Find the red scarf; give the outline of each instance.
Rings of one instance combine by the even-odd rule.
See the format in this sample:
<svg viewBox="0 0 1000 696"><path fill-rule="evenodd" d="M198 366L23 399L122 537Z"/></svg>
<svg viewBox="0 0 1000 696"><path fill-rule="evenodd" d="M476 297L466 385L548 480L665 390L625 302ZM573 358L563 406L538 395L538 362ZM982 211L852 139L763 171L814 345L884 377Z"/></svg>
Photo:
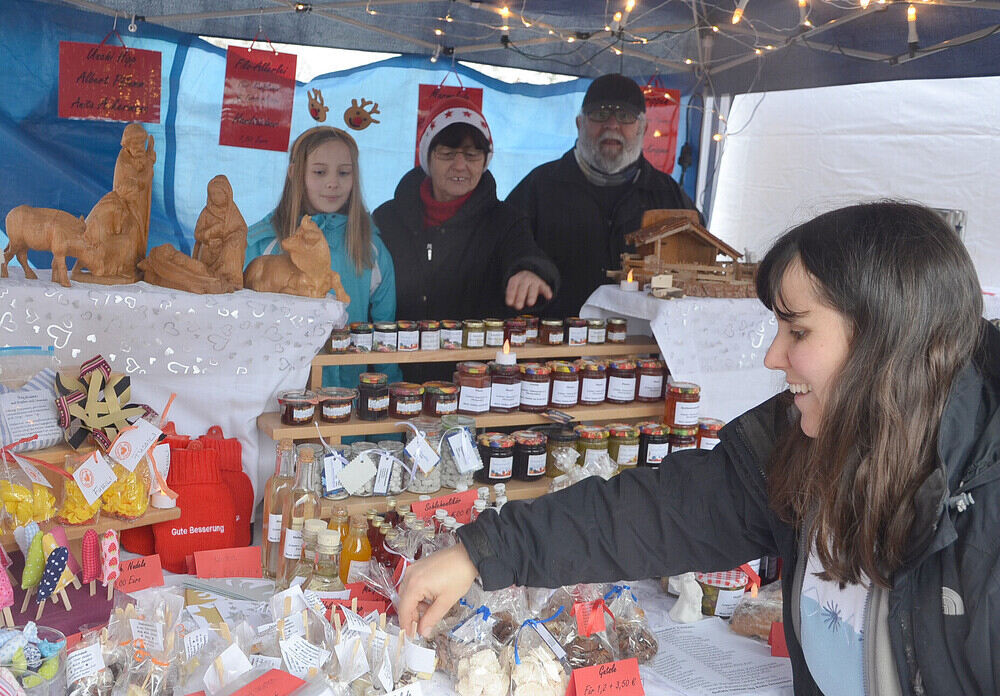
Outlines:
<svg viewBox="0 0 1000 696"><path fill-rule="evenodd" d="M454 216L471 195L472 191L462 197L446 202L436 200L433 195L430 176L422 181L419 189L421 201L423 205L423 224L425 229L438 227Z"/></svg>

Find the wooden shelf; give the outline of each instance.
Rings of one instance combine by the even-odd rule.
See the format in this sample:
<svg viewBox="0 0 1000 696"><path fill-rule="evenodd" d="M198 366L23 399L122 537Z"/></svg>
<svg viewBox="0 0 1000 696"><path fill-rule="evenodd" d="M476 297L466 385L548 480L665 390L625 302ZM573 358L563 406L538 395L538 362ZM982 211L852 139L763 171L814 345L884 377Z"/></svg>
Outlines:
<svg viewBox="0 0 1000 696"><path fill-rule="evenodd" d="M150 507L142 517L132 521L128 521L104 517L100 518L96 525L83 525L79 526L63 525L68 541L78 554L80 541L87 530L93 528L99 536L109 529L121 530L135 528L179 518L181 514L180 508L158 509ZM2 534L0 538L0 543L6 550L10 552L19 550L12 534ZM40 524L41 532L46 532L51 528L59 525L54 519Z"/></svg>
<svg viewBox="0 0 1000 696"><path fill-rule="evenodd" d="M300 440L317 438L317 424L319 434L336 442L345 436L399 433L405 429L396 425L397 421L393 419L372 422L361 420L354 414L349 422L339 424L312 423L308 425L290 426L281 424L279 412L267 412L257 418L257 428L274 440L288 439ZM596 406L579 406L562 410L572 415L577 422L619 420L630 420L662 416L664 411L664 401L652 402L636 402L625 405L607 403ZM516 412L511 414L490 413L474 416L477 428L489 428L531 425L554 424L551 420L534 413Z"/></svg>

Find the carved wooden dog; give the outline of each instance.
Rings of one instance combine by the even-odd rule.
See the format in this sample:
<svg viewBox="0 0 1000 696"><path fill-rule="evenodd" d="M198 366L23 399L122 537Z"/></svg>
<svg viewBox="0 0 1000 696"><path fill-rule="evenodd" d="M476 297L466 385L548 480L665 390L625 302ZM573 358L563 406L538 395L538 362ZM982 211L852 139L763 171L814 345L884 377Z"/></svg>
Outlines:
<svg viewBox="0 0 1000 696"><path fill-rule="evenodd" d="M244 273L244 287L262 292L275 292L317 298L325 297L329 291L334 290L337 300L346 303L351 301L344 289L339 274L331 270L329 246L322 232L309 216L304 216L296 232L281 242L281 246L285 253L278 255L267 255L256 258L250 263Z"/></svg>
<svg viewBox="0 0 1000 696"><path fill-rule="evenodd" d="M61 210L20 205L12 209L6 217L6 233L10 241L4 252L0 277L8 278L8 264L15 255L22 266L26 278L33 279L38 278L27 262L28 249L52 251L53 256L51 280L66 287L70 286L65 256L75 256L86 265L94 249L85 238L86 222L82 217L76 217Z"/></svg>

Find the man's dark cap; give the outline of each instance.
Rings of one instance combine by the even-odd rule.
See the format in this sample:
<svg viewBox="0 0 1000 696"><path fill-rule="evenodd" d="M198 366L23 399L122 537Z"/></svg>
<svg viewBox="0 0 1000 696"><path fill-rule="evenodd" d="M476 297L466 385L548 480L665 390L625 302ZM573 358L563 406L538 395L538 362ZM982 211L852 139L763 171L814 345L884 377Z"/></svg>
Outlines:
<svg viewBox="0 0 1000 696"><path fill-rule="evenodd" d="M602 106L617 106L631 111L637 114L646 112L645 100L642 90L636 82L626 76L616 73L601 76L593 81L586 92L582 106L582 112L587 113Z"/></svg>

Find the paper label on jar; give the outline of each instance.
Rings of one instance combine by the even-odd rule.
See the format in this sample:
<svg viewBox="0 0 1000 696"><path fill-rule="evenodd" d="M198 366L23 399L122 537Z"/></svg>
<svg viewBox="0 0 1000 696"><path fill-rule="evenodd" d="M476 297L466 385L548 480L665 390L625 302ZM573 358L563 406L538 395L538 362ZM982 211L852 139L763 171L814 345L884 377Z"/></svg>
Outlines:
<svg viewBox="0 0 1000 696"><path fill-rule="evenodd" d="M595 378L589 378L583 377L581 387L580 400L587 402L604 402L607 386L607 377Z"/></svg>
<svg viewBox="0 0 1000 696"><path fill-rule="evenodd" d="M444 345L451 345L460 346L462 343L462 329L442 329L440 333L441 339L441 343Z"/></svg>
<svg viewBox="0 0 1000 696"><path fill-rule="evenodd" d="M490 403L491 408L499 408L514 409L518 407L520 403L521 385L518 381L513 384L503 384L495 382L492 385Z"/></svg>
<svg viewBox="0 0 1000 696"><path fill-rule="evenodd" d="M617 464L620 466L636 466L638 461L639 444L620 444L618 450L618 455Z"/></svg>
<svg viewBox="0 0 1000 696"><path fill-rule="evenodd" d="M656 443L647 445L646 464L649 465L658 465L669 452L669 443Z"/></svg>
<svg viewBox="0 0 1000 696"><path fill-rule="evenodd" d="M297 560L301 557L302 545L302 529L297 530L290 528L285 528L285 540L283 552L283 556L287 559Z"/></svg>
<svg viewBox="0 0 1000 696"><path fill-rule="evenodd" d="M700 402L676 402L674 424L678 426L686 426L697 425L699 416L699 410Z"/></svg>
<svg viewBox="0 0 1000 696"><path fill-rule="evenodd" d="M738 606L744 594L744 588L733 590L719 589L718 596L715 608L715 615L724 618L731 616L736 607Z"/></svg>
<svg viewBox="0 0 1000 696"><path fill-rule="evenodd" d="M638 396L649 398L658 398L662 396L663 392L663 377L660 375L641 375L639 379Z"/></svg>
<svg viewBox="0 0 1000 696"><path fill-rule="evenodd" d="M324 460L323 483L327 494L343 490L343 486L340 481L340 474L347 461L340 453L332 452L325 455Z"/></svg>
<svg viewBox="0 0 1000 696"><path fill-rule="evenodd" d="M433 449L424 436L420 435L410 440L405 447L405 451L416 464L421 471L425 474L430 473L440 460L439 454Z"/></svg>
<svg viewBox="0 0 1000 696"><path fill-rule="evenodd" d="M527 342L528 341L536 340L538 337L538 328L527 328L525 334Z"/></svg>
<svg viewBox="0 0 1000 696"><path fill-rule="evenodd" d="M272 543L277 543L281 541L282 513L269 515L267 530L267 540Z"/></svg>
<svg viewBox="0 0 1000 696"><path fill-rule="evenodd" d="M391 332L373 331L374 345L380 347L388 347L395 351L397 344L397 335L395 332Z"/></svg>
<svg viewBox="0 0 1000 696"><path fill-rule="evenodd" d="M533 476L540 475L544 473L546 469L546 453L541 453L539 454L529 455L527 459L527 476Z"/></svg>
<svg viewBox="0 0 1000 696"><path fill-rule="evenodd" d="M435 415L440 416L456 413L457 409L457 399L453 399L446 401L437 401L435 405Z"/></svg>
<svg viewBox="0 0 1000 696"><path fill-rule="evenodd" d="M373 333L351 333L351 344L361 350L366 352L371 351L373 344Z"/></svg>
<svg viewBox="0 0 1000 696"><path fill-rule="evenodd" d="M420 350L436 350L440 349L441 331L435 331L427 330L420 333Z"/></svg>
<svg viewBox="0 0 1000 696"><path fill-rule="evenodd" d="M480 348L484 346L484 332L468 332L468 348Z"/></svg>
<svg viewBox="0 0 1000 696"><path fill-rule="evenodd" d="M382 496L387 494L392 468L392 460L390 456L386 454L382 454L379 459L379 462L373 490L374 495Z"/></svg>
<svg viewBox="0 0 1000 696"><path fill-rule="evenodd" d="M368 410L375 412L382 411L388 409L389 401L388 395L384 396L368 398Z"/></svg>
<svg viewBox="0 0 1000 696"><path fill-rule="evenodd" d="M596 463L600 455L608 454L606 449L594 449L586 448L584 456L584 464Z"/></svg>
<svg viewBox="0 0 1000 696"><path fill-rule="evenodd" d="M552 382L552 404L562 406L571 406L578 404L579 382L575 379L572 381L565 381L554 379Z"/></svg>
<svg viewBox="0 0 1000 696"><path fill-rule="evenodd" d="M627 338L626 332L610 331L607 334L607 340L613 342L625 342Z"/></svg>
<svg viewBox="0 0 1000 696"><path fill-rule="evenodd" d="M500 457L490 456L489 479L505 479L510 477L512 473L513 456Z"/></svg>
<svg viewBox="0 0 1000 696"><path fill-rule="evenodd" d="M670 447L670 452L676 452L688 449L697 449L695 442L690 444L678 445Z"/></svg>
<svg viewBox="0 0 1000 696"><path fill-rule="evenodd" d="M588 330L586 326L581 327L568 327L568 341L569 345L586 345Z"/></svg>
<svg viewBox="0 0 1000 696"><path fill-rule="evenodd" d="M509 338L511 346L522 346L526 345L527 337L526 333L520 334L515 333L511 333Z"/></svg>
<svg viewBox="0 0 1000 696"><path fill-rule="evenodd" d="M547 406L549 393L549 382L541 382L521 381L520 398L520 404L528 406Z"/></svg>
<svg viewBox="0 0 1000 696"><path fill-rule="evenodd" d="M459 402L458 409L465 412L484 413L489 410L491 391L491 387L485 387L479 388L473 387L461 386L459 392Z"/></svg>
<svg viewBox="0 0 1000 696"><path fill-rule="evenodd" d="M608 382L608 389L607 398L622 401L630 401L634 400L635 396L636 381L634 377L624 377L610 376Z"/></svg>
<svg viewBox="0 0 1000 696"><path fill-rule="evenodd" d="M404 331L400 330L398 333L398 351L415 351L419 349L420 345L420 340L419 331Z"/></svg>
<svg viewBox="0 0 1000 696"><path fill-rule="evenodd" d="M95 675L100 671L106 668L103 657L101 644L98 642L76 650L66 656L66 677L68 685L72 685L79 680Z"/></svg>
<svg viewBox="0 0 1000 696"><path fill-rule="evenodd" d="M397 401L397 405L396 408L397 412L404 414L412 414L419 413L422 408L422 402L418 400L412 403Z"/></svg>
<svg viewBox="0 0 1000 696"><path fill-rule="evenodd" d="M503 345L504 339L504 334L503 330L486 330L485 335L486 346L498 347Z"/></svg>
<svg viewBox="0 0 1000 696"><path fill-rule="evenodd" d="M356 495L377 475L377 469L370 456L363 452L354 457L341 471L339 475L340 483L350 495Z"/></svg>
<svg viewBox="0 0 1000 696"><path fill-rule="evenodd" d="M350 562L348 575L347 584L362 581L362 575L368 575L369 563L367 560L353 560Z"/></svg>
<svg viewBox="0 0 1000 696"><path fill-rule="evenodd" d="M314 413L314 406L309 406L304 408L292 408L292 418L297 421L302 420L307 420L312 418Z"/></svg>
<svg viewBox="0 0 1000 696"><path fill-rule="evenodd" d="M606 329L602 328L599 329L595 328L588 328L588 342L597 344L604 343L606 339Z"/></svg>
<svg viewBox="0 0 1000 696"><path fill-rule="evenodd" d="M333 351L344 351L350 348L351 342L350 337L346 338L340 339L335 339L331 338L330 343L330 349Z"/></svg>
<svg viewBox="0 0 1000 696"><path fill-rule="evenodd" d="M322 409L323 418L340 418L350 415L352 407L351 402L343 405L336 405L331 402L324 402Z"/></svg>
<svg viewBox="0 0 1000 696"><path fill-rule="evenodd" d="M702 437L700 445L700 449L710 450L716 448L714 447L720 443L720 439L716 438L708 438Z"/></svg>
<svg viewBox="0 0 1000 696"><path fill-rule="evenodd" d="M555 332L548 334L548 343L551 345L556 345L562 343L564 339L564 332L560 331L561 332Z"/></svg>

